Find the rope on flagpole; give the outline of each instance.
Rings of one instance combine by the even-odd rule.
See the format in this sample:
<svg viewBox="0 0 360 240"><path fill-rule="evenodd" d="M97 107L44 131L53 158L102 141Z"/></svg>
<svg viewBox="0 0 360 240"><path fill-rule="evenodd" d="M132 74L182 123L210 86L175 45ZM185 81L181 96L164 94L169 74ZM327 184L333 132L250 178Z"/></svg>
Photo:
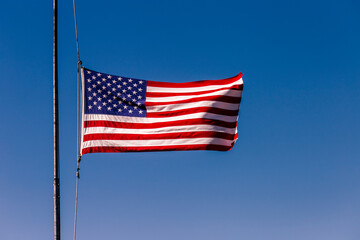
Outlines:
<svg viewBox="0 0 360 240"><path fill-rule="evenodd" d="M77 66L77 160L76 181L76 188L75 203L74 224L74 240L76 240L77 220L78 198L79 185L80 173L80 164L81 160L80 149L80 143L79 145L80 139L79 132L80 126L79 128L80 120L80 106L79 108L80 102L80 70L82 66L82 62L80 58L79 44L78 37L77 23L76 12L75 0L73 0L74 21L76 38L77 55L78 59Z"/></svg>
<svg viewBox="0 0 360 240"><path fill-rule="evenodd" d="M78 59L77 68L77 158L81 157L80 156L79 139L79 104L80 106L79 99L80 99L79 95L80 89L80 70L82 66L82 62L80 58L79 44L78 37L77 23L76 10L75 0L73 0L73 6L74 18L74 22L76 38L77 55Z"/></svg>
<svg viewBox="0 0 360 240"><path fill-rule="evenodd" d="M76 240L77 221L77 216L78 200L78 190L79 188L80 170L79 166L81 159L80 155L77 161L77 165L76 178L76 189L75 206L74 223L74 240Z"/></svg>
<svg viewBox="0 0 360 240"><path fill-rule="evenodd" d="M77 52L78 58L78 65L82 65L82 63L80 59L79 45L78 36L77 24L76 11L75 0L73 0L73 4L74 18L75 29L76 39Z"/></svg>
<svg viewBox="0 0 360 240"><path fill-rule="evenodd" d="M80 109L79 104L80 106L79 102L80 82L80 75L81 61L79 61L77 65L78 66L77 73L77 161L76 180L76 189L75 204L74 223L74 240L76 240L77 220L78 199L79 180L80 178L80 166L81 158L79 144L80 139L79 134L79 121L80 123L79 114Z"/></svg>

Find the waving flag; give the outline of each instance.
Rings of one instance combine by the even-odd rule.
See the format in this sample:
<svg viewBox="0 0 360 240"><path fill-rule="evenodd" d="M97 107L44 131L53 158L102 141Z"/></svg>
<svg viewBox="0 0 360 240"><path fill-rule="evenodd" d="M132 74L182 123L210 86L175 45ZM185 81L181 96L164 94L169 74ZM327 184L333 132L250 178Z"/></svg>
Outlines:
<svg viewBox="0 0 360 240"><path fill-rule="evenodd" d="M173 83L141 80L133 78L121 77L102 73L82 68L82 116L81 139L81 154L100 152L129 152L152 151L201 150L213 150L226 151L231 149L237 139L237 121L243 86L242 74L224 80L209 80L181 83Z"/></svg>

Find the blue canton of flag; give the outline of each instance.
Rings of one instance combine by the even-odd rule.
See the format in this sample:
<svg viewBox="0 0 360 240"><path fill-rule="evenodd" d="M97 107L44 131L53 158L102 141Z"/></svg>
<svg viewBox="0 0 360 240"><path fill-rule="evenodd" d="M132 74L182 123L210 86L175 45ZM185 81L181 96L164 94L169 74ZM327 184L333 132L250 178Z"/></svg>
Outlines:
<svg viewBox="0 0 360 240"><path fill-rule="evenodd" d="M122 77L112 75L108 75L90 70L86 69L84 71L84 109L86 114L105 114L125 116L136 117L146 117L146 109L145 105L146 95L146 89L147 81L138 79Z"/></svg>

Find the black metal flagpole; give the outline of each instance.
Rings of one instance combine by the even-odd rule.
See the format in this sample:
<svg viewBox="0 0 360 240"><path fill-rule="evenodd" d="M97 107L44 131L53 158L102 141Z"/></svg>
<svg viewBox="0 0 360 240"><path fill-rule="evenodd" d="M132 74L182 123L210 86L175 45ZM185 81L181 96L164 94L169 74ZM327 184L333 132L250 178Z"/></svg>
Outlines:
<svg viewBox="0 0 360 240"><path fill-rule="evenodd" d="M54 187L54 240L60 240L60 187L59 164L59 128L58 124L59 120L58 113L58 66L57 31L57 14L58 16L57 7L57 0L53 0L53 107L54 139L54 183L53 181Z"/></svg>

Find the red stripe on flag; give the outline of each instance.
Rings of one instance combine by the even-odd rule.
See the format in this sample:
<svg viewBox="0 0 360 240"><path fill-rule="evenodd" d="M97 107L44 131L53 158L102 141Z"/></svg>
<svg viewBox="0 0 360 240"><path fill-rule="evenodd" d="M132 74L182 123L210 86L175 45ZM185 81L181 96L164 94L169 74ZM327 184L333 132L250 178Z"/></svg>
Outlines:
<svg viewBox="0 0 360 240"><path fill-rule="evenodd" d="M230 140L234 140L235 135L233 134L229 134L221 132L211 132L207 131L209 132L183 132L175 133L153 134L88 134L84 136L84 142L86 141L97 140L147 140L166 139L170 139L191 138L207 138L211 137L214 138L218 138Z"/></svg>
<svg viewBox="0 0 360 240"><path fill-rule="evenodd" d="M163 92L149 92L149 90L146 94L147 97L164 97L179 96L198 95L204 94L211 93L218 91L225 90L239 90L239 91L243 90L243 85L235 85L231 87L222 88L213 90L194 92L185 92L181 93Z"/></svg>
<svg viewBox="0 0 360 240"><path fill-rule="evenodd" d="M190 103L198 101L215 101L231 103L238 103L241 101L241 97L234 97L217 95L215 96L201 97L197 97L189 99L181 100L177 101L165 102L147 102L146 100L145 105L148 106L166 105L175 104L186 103Z"/></svg>
<svg viewBox="0 0 360 240"><path fill-rule="evenodd" d="M149 112L147 113L147 117L155 118L170 117L183 115L195 113L205 112L223 115L228 116L237 116L239 110L227 110L219 108L205 107L197 107L195 108L191 108L178 110L162 112Z"/></svg>
<svg viewBox="0 0 360 240"><path fill-rule="evenodd" d="M103 121L84 121L84 128L95 127L108 127L115 128L138 129L148 129L166 127L176 126L195 125L205 125L203 124L219 126L229 128L235 128L237 123L238 122L227 122L219 120L205 119L189 119L187 120L183 120L163 122L149 123L133 123L125 122Z"/></svg>

